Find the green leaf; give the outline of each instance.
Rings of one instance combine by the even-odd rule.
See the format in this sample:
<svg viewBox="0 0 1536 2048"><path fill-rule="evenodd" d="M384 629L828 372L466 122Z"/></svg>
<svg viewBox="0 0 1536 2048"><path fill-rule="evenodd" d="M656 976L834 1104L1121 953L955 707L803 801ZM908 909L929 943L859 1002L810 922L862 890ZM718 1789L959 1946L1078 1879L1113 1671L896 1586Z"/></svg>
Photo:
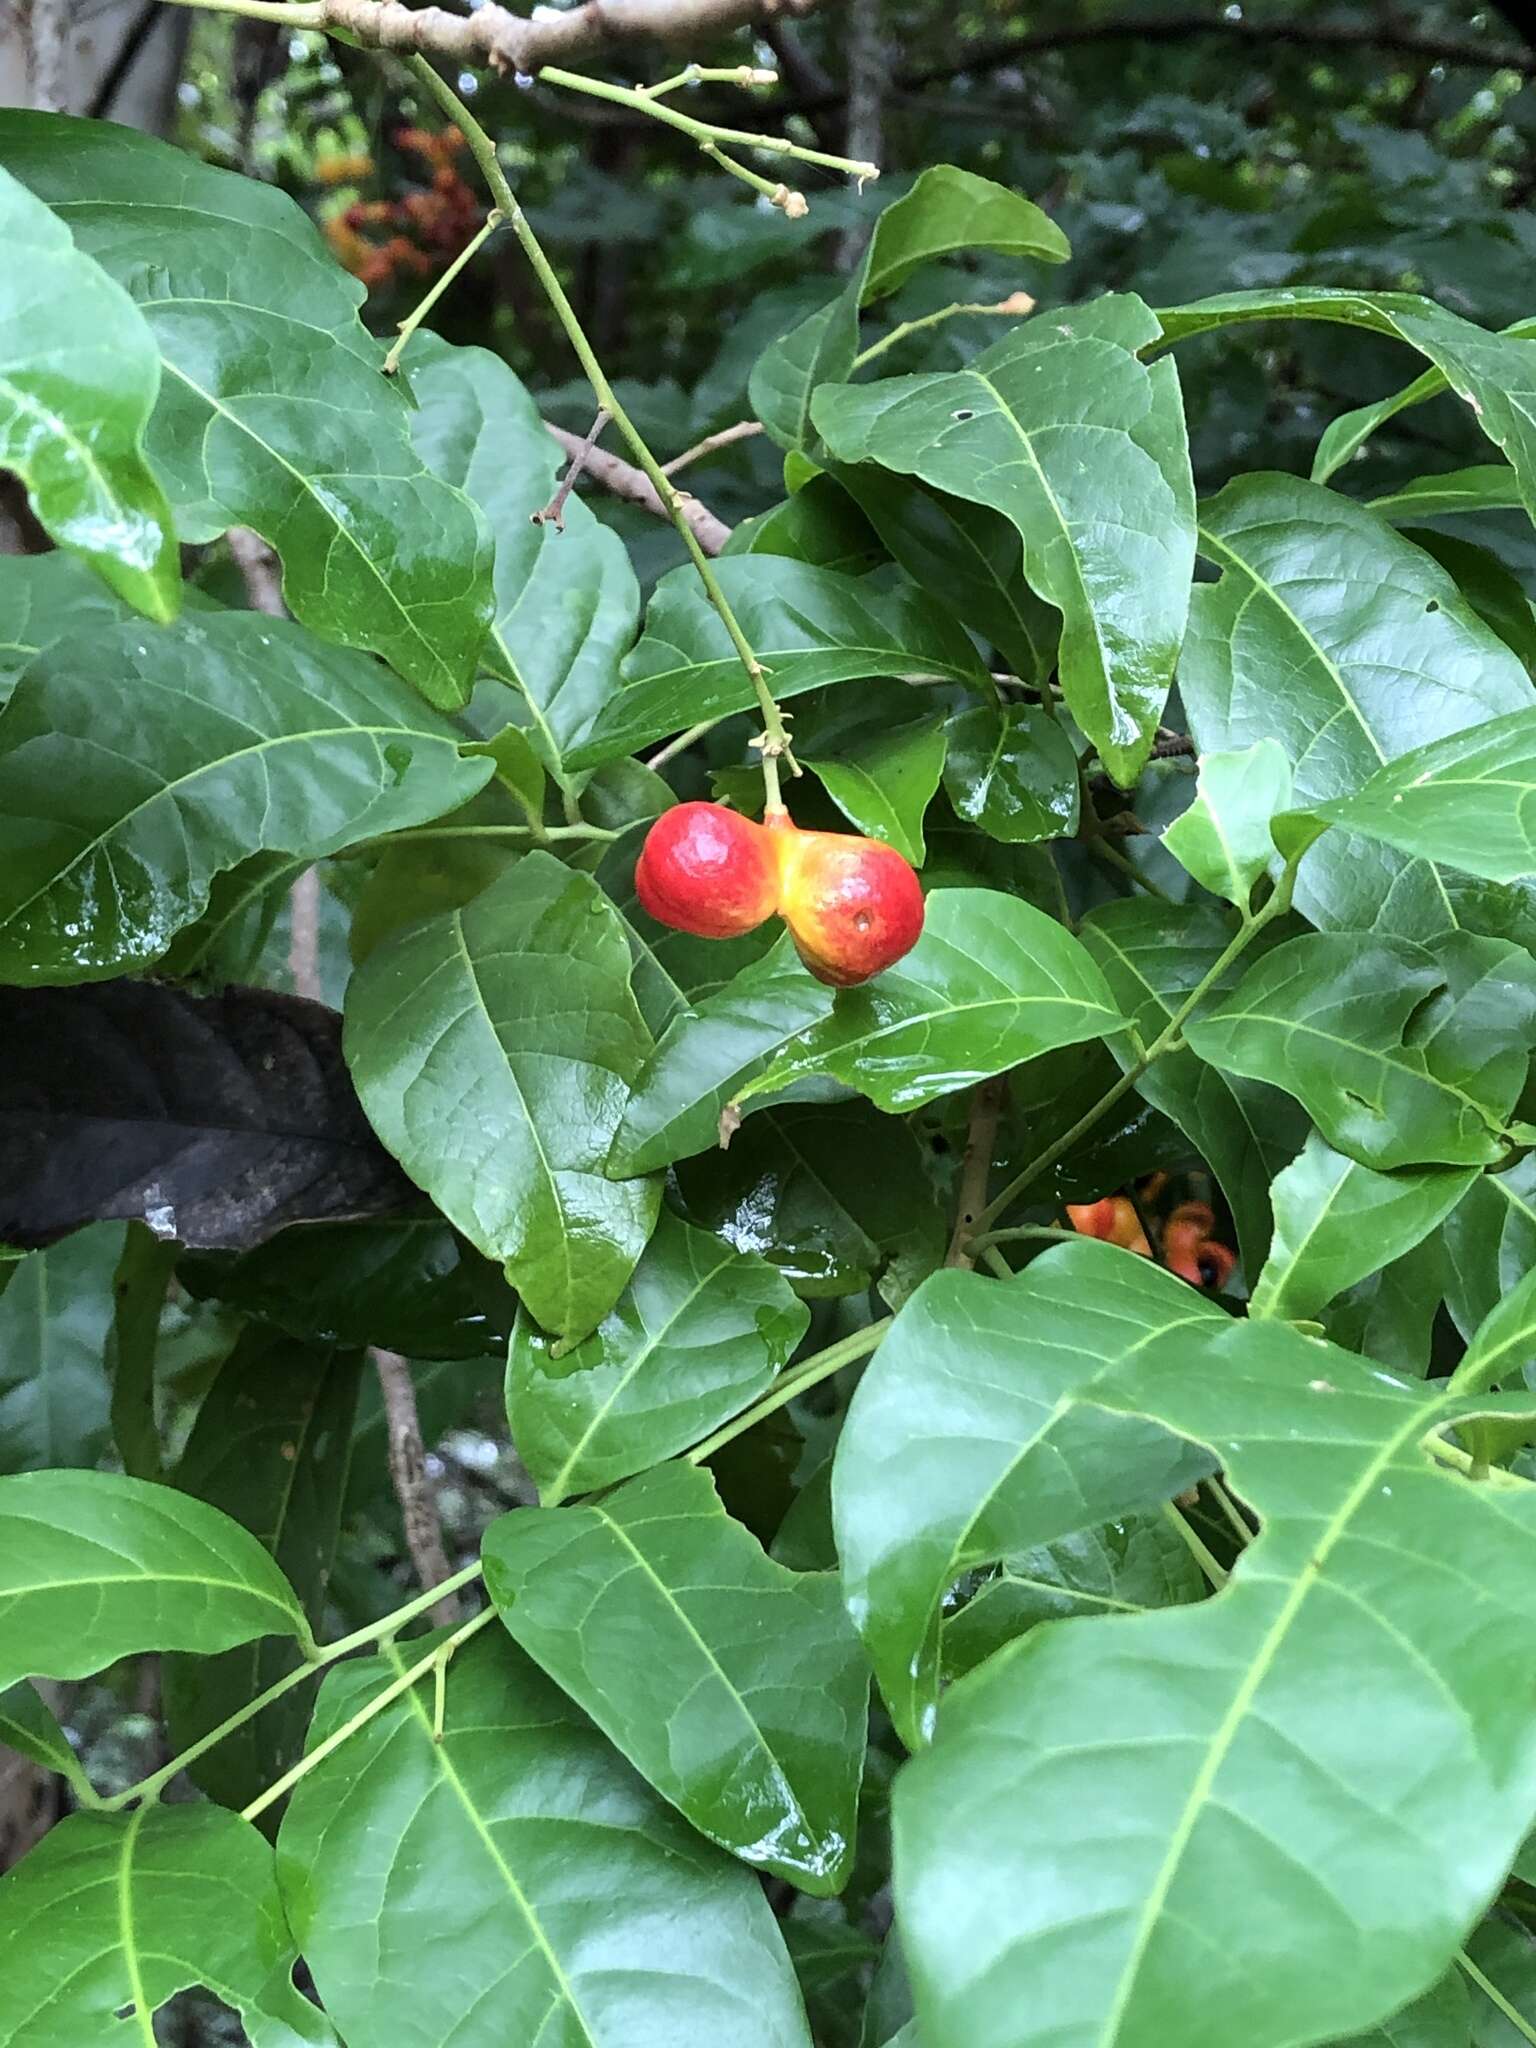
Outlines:
<svg viewBox="0 0 1536 2048"><path fill-rule="evenodd" d="M741 1250L756 1252L790 1280L799 1294L812 1298L863 1292L893 1262L899 1283L909 1285L942 1261L949 1231L919 1144L905 1121L881 1115L865 1102L784 1104L750 1119L725 1151L717 1147L679 1165L678 1183L690 1217Z"/></svg>
<svg viewBox="0 0 1536 2048"><path fill-rule="evenodd" d="M1495 881L1511 881L1536 873L1536 841L1526 799L1536 786L1536 710L1533 706L1433 741L1391 761L1352 795L1310 805L1315 815L1344 825L1374 840L1456 866Z"/></svg>
<svg viewBox="0 0 1536 2048"><path fill-rule="evenodd" d="M959 1271L935 1274L907 1302L854 1392L833 1467L833 1514L845 1599L860 1630L897 1731L912 1750L929 1740L940 1687L940 1602L963 1573L1166 1499L1207 1470L1161 1428L1140 1420L1112 1420L1084 1405L1095 1380L1161 1331L1226 1320L1221 1310L1171 1274L1114 1247L1088 1240L1053 1250L1006 1284Z"/></svg>
<svg viewBox="0 0 1536 2048"><path fill-rule="evenodd" d="M1291 763L1277 740L1265 738L1241 752L1207 754L1200 762L1196 798L1162 834L1164 846L1200 885L1246 912L1256 883L1277 861L1270 829L1271 818L1290 807L1293 784Z"/></svg>
<svg viewBox="0 0 1536 2048"><path fill-rule="evenodd" d="M886 1111L906 1111L1052 1048L1102 1036L1124 1026L1101 974L1082 944L1052 919L1025 903L991 890L944 889L928 898L924 933L911 953L868 985L839 991L830 1016L810 1028L738 1092L738 1101L810 1077L831 1077L859 1090Z"/></svg>
<svg viewBox="0 0 1536 2048"><path fill-rule="evenodd" d="M1520 509L1523 504L1515 471L1505 463L1474 466L1413 479L1367 501L1370 509L1397 524L1475 511ZM1325 482L1327 477L1314 474L1314 481Z"/></svg>
<svg viewBox="0 0 1536 2048"><path fill-rule="evenodd" d="M21 1680L0 1693L0 1743L49 1771L67 1775L78 1786L84 1778L65 1733L33 1685Z"/></svg>
<svg viewBox="0 0 1536 2048"><path fill-rule="evenodd" d="M19 676L40 649L76 632L96 633L132 619L131 608L107 589L100 577L79 557L61 548L43 555L0 555L0 708L5 704ZM184 595L189 606L199 603L199 593L190 586Z"/></svg>
<svg viewBox="0 0 1536 2048"><path fill-rule="evenodd" d="M460 1650L448 1669L442 1741L433 1741L431 1683L421 1685L379 1713L297 1786L279 1837L279 1875L295 1931L327 2010L350 2041L395 2039L406 2013L418 2048L498 2048L537 2041L579 2048L678 2048L679 2032L724 2048L810 2048L797 1989L759 1881L675 1817L499 1629ZM405 1645L381 1657L342 1665L325 1681L314 1736L320 1741L408 1668Z"/></svg>
<svg viewBox="0 0 1536 2048"><path fill-rule="evenodd" d="M1060 616L1032 592L1025 578L1017 530L1009 518L965 498L933 490L920 482L872 466L835 465L836 479L859 506L893 560L930 596L971 631L995 647L1008 667L1025 682L1045 682L1055 665Z"/></svg>
<svg viewBox="0 0 1536 2048"><path fill-rule="evenodd" d="M309 1641L307 1625L293 1590L258 1540L222 1513L164 1487L107 1473L48 1471L0 1478L0 1691L21 1676L85 1677L124 1656L151 1648L211 1654L259 1636L285 1633Z"/></svg>
<svg viewBox="0 0 1536 2048"><path fill-rule="evenodd" d="M657 1789L700 1831L732 1853L817 1896L838 1892L850 1874L866 1739L868 1675L857 1638L843 1612L835 1574L796 1574L767 1558L753 1537L722 1510L709 1473L676 1462L634 1479L595 1505L508 1513L490 1526L483 1541L487 1586L509 1632Z"/></svg>
<svg viewBox="0 0 1536 2048"><path fill-rule="evenodd" d="M838 808L863 835L893 846L911 864L919 867L927 856L923 836L923 815L936 791L945 765L946 733L942 724L918 721L847 746L836 759L802 756L802 765L817 774Z"/></svg>
<svg viewBox="0 0 1536 2048"><path fill-rule="evenodd" d="M501 1260L530 1313L547 1329L569 1339L587 1335L618 1300L655 1223L661 1190L653 1181L608 1182L602 1172L627 1093L651 1046L629 986L629 955L617 914L591 879L536 851L463 908L425 920L384 941L356 973L348 992L344 1048L363 1106L381 1139L448 1217L486 1256Z"/></svg>
<svg viewBox="0 0 1536 2048"><path fill-rule="evenodd" d="M1334 440L1319 447L1314 474L1327 475L1380 423L1402 407L1449 387L1469 405L1482 432L1501 450L1515 471L1524 504L1536 517L1536 342L1515 331L1494 335L1427 299L1404 293L1363 294L1323 287L1282 290L1235 292L1157 314L1166 340L1175 341L1231 323L1280 317L1324 320L1364 329L1402 341L1428 359L1439 374L1370 409L1372 419L1347 428L1339 421L1329 430Z"/></svg>
<svg viewBox="0 0 1536 2048"><path fill-rule="evenodd" d="M1461 1335L1468 1340L1496 1303L1536 1266L1536 1154L1527 1154L1505 1172L1481 1176L1443 1225L1442 1237L1448 1258L1447 1306Z"/></svg>
<svg viewBox="0 0 1536 2048"><path fill-rule="evenodd" d="M360 1354L310 1348L258 1326L249 1327L223 1362L202 1404L174 1477L180 1489L231 1516L256 1537L282 1570L313 1626L321 1620L341 1515L361 1367ZM163 1663L165 1710L174 1753L189 1748L294 1668L300 1655L289 1638L271 1637L230 1649L217 1658L175 1656ZM190 1768L196 1784L218 1803L236 1808L246 1805L293 1763L301 1751L312 1700L297 1690L245 1722Z"/></svg>
<svg viewBox="0 0 1536 2048"><path fill-rule="evenodd" d="M948 725L949 751L944 773L945 786L956 813L992 838L1008 843L1023 843L1075 834L1078 825L1080 794L1077 757L1070 738L1055 717L1036 707L1013 705L1000 710L979 706L953 716Z"/></svg>
<svg viewBox="0 0 1536 2048"><path fill-rule="evenodd" d="M1514 652L1529 674L1536 669L1536 611L1518 575L1488 548L1438 529L1413 526L1404 529L1406 537L1435 558L1453 577L1462 594L1483 621Z"/></svg>
<svg viewBox="0 0 1536 2048"><path fill-rule="evenodd" d="M622 1116L607 1165L615 1177L645 1173L718 1144L720 1112L749 1080L760 1074L784 1044L831 1015L832 993L805 971L786 933L761 960L742 970L720 990L681 1012L667 1027L637 1079Z"/></svg>
<svg viewBox="0 0 1536 2048"><path fill-rule="evenodd" d="M634 642L640 595L624 544L577 495L566 501L563 530L531 519L550 500L564 457L523 384L500 358L480 348L453 348L433 335L420 335L411 346L410 378L417 404L411 427L415 448L433 474L462 489L484 514L495 537L494 616L480 665L520 692L528 708L530 736L546 769L562 775L565 750L585 733L617 685L620 660Z"/></svg>
<svg viewBox="0 0 1536 2048"><path fill-rule="evenodd" d="M909 191L881 212L859 271L838 296L773 343L755 363L749 383L749 405L772 437L787 449L803 448L810 435L810 398L818 383L844 380L852 374L858 349L860 308L892 293L925 263L975 247L1051 263L1065 262L1071 250L1064 234L1037 206L1006 187L953 165L941 164L923 170Z"/></svg>
<svg viewBox="0 0 1536 2048"><path fill-rule="evenodd" d="M507 1404L510 1432L546 1506L614 1483L678 1453L736 1413L767 1388L804 1336L810 1318L783 1278L764 1262L664 1213L625 1292L593 1334L561 1356L527 1316L518 1317L507 1358Z"/></svg>
<svg viewBox="0 0 1536 2048"><path fill-rule="evenodd" d="M1536 1351L1536 1270L1523 1276L1513 1289L1492 1306L1472 1335L1459 1373L1482 1386L1520 1380L1522 1368Z"/></svg>
<svg viewBox="0 0 1536 2048"><path fill-rule="evenodd" d="M1059 674L1069 709L1115 778L1129 785L1145 761L1166 698L1185 625L1194 551L1194 498L1179 387L1168 362L1146 368L1137 353L1156 333L1156 321L1140 299L1129 295L1104 298L1061 319L1031 321L982 354L964 372L822 388L813 416L835 459L875 463L1006 514L1020 533L1029 584L1063 615ZM1112 477L1117 516L1111 528L1103 522L1103 495Z"/></svg>
<svg viewBox="0 0 1536 2048"><path fill-rule="evenodd" d="M1367 934L1311 934L1282 943L1251 969L1228 1000L1187 1028L1188 1043L1198 1055L1229 1072L1274 1082L1302 1102L1329 1143L1365 1165L1382 1169L1429 1164L1476 1165L1499 1163L1508 1148L1502 1132L1525 1080L1527 1050L1536 1040L1536 964L1521 946L1459 932L1431 947Z"/></svg>
<svg viewBox="0 0 1536 2048"><path fill-rule="evenodd" d="M159 390L160 366L155 340L129 295L73 243L68 227L8 172L0 169L0 233L9 255L0 300L0 462L24 482L35 516L59 546L78 550L120 596L157 621L174 617L180 598L180 561L166 496L144 456L144 434Z"/></svg>
<svg viewBox="0 0 1536 2048"><path fill-rule="evenodd" d="M469 797L491 773L491 762L461 759L452 730L396 679L365 657L325 647L299 626L251 613L189 613L172 627L127 626L59 643L34 659L0 717L0 980L23 984L101 979L150 964L208 904L213 877L261 848L316 857L380 833L427 821Z"/></svg>
<svg viewBox="0 0 1536 2048"><path fill-rule="evenodd" d="M1266 1255L1271 1232L1270 1183L1303 1142L1306 1121L1286 1095L1263 1080L1250 1081L1207 1064L1186 1047L1162 1055L1136 1083L1138 1094L1177 1125L1213 1172L1233 1212L1246 1272L1256 1274ZM1141 1044L1151 1044L1213 967L1233 936L1231 922L1211 905L1164 905L1152 900L1128 898L1095 908L1082 926L1082 940L1102 968L1116 1004L1134 1023ZM1127 1037L1110 1041L1122 1068L1133 1064L1137 1053ZM1217 987L1231 989L1243 971L1240 961L1231 967Z"/></svg>
<svg viewBox="0 0 1536 2048"><path fill-rule="evenodd" d="M1320 1319L1326 1335L1341 1347L1375 1360L1402 1376L1424 1379L1429 1373L1438 1337L1437 1320L1448 1282L1448 1264L1441 1241L1433 1236L1379 1272L1354 1285L1325 1310Z"/></svg>
<svg viewBox="0 0 1536 2048"><path fill-rule="evenodd" d="M252 2048L299 2048L299 2043L335 2045L332 2031L292 1986L293 1947L277 1892L271 1849L252 1826L236 1815L211 1805L147 1805L130 1814L74 1813L58 1824L0 1885L0 2044L7 2048L67 2042L70 2048L154 2048L152 2015L182 1989L204 1986L241 2015Z"/></svg>
<svg viewBox="0 0 1536 2048"><path fill-rule="evenodd" d="M1333 1150L1315 1131L1298 1158L1277 1177L1272 1187L1275 1227L1270 1257L1254 1282L1250 1314L1293 1320L1314 1319L1325 1306L1354 1285L1409 1252L1445 1219L1477 1177L1477 1168L1387 1174L1376 1172Z"/></svg>
<svg viewBox="0 0 1536 2048"><path fill-rule="evenodd" d="M1488 1400L1398 1384L1374 1366L1275 1323L1213 1322L1147 1343L1090 1394L1106 1413L1157 1419L1219 1457L1263 1527L1217 1598L1155 1615L1071 1622L1030 1634L956 1686L940 1705L935 1746L906 1767L894 1791L896 1903L923 2033L936 2042L1099 2043L1105 2048L1230 2048L1328 2041L1377 2026L1438 1981L1507 1869L1536 1807L1536 1730L1517 1702L1536 1684L1536 1490L1516 1481L1472 1485L1428 1456L1423 1443ZM967 1900L967 1941L954 1942L955 1886ZM1475 1583L1446 1560L1476 1559ZM1391 1900L1390 1912L1363 1914L1369 1899Z"/></svg>
<svg viewBox="0 0 1536 2048"><path fill-rule="evenodd" d="M124 1238L123 1225L104 1222L18 1260L0 1301L0 1474L95 1465L109 1433L109 1392L105 1369L105 1349L113 1318L113 1276Z"/></svg>
<svg viewBox="0 0 1536 2048"><path fill-rule="evenodd" d="M1294 764L1296 805L1312 808L1355 791L1386 762L1423 742L1536 702L1536 692L1519 661L1473 611L1445 570L1367 510L1299 478L1261 476L1239 479L1201 509L1200 550L1223 571L1217 584L1196 586L1180 673L1181 694L1200 753L1244 748L1267 738L1276 741ZM1314 922L1338 929L1367 929L1405 882L1406 862L1354 837L1328 833L1308 855L1300 871L1296 902ZM1431 870L1419 869L1439 922L1420 937L1457 924L1444 884Z"/></svg>
<svg viewBox="0 0 1536 2048"><path fill-rule="evenodd" d="M0 159L72 229L78 247L129 290L153 335L162 359L161 395L148 431L147 450L172 500L182 541L207 542L237 523L256 530L282 558L284 598L297 619L328 639L379 653L436 705L448 709L466 701L476 654L490 621L491 542L484 520L463 495L430 475L410 445L411 410L405 393L380 373L382 349L358 320L365 289L338 267L302 208L275 186L205 166L180 149L122 127L10 110L0 121Z"/></svg>
<svg viewBox="0 0 1536 2048"><path fill-rule="evenodd" d="M1208 1586L1187 1545L1164 1514L1143 1512L1007 1556L996 1576L988 1579L958 1610L943 1616L941 1646L945 1678L958 1678L1042 1622L1096 1614L1137 1613L1193 1602L1206 1596Z"/></svg>
<svg viewBox="0 0 1536 2048"><path fill-rule="evenodd" d="M714 571L778 700L842 682L920 674L990 688L986 667L965 630L927 596L905 583L845 576L782 557L722 557ZM602 709L588 737L568 750L568 766L593 767L700 721L754 708L757 699L742 662L691 566L676 569L659 582L647 611L644 636L624 664L624 685Z"/></svg>

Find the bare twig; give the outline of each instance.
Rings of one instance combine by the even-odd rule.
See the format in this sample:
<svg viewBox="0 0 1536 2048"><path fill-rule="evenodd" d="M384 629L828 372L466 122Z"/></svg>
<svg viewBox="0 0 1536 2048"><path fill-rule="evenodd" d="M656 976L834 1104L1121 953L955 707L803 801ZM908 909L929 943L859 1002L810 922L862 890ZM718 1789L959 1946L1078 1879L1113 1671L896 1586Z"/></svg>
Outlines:
<svg viewBox="0 0 1536 2048"><path fill-rule="evenodd" d="M402 1513L406 1543L418 1580L427 1592L451 1576L437 1502L427 1471L414 1387L407 1361L399 1354L373 1347L370 1353L378 1378L386 1414L391 1482ZM459 1603L451 1593L433 1606L429 1614L434 1627L449 1626L459 1621Z"/></svg>
<svg viewBox="0 0 1536 2048"><path fill-rule="evenodd" d="M531 522L537 525L553 523L558 531L563 532L565 504L578 478L589 463L601 434L610 421L610 414L600 407L588 432L572 454L566 470L549 502L530 516Z"/></svg>
<svg viewBox="0 0 1536 2048"><path fill-rule="evenodd" d="M637 504L656 516L670 520L672 515L644 470L617 455L593 447L586 458L585 473L618 498ZM700 547L706 555L719 555L729 537L732 529L689 493L679 493L682 514ZM584 443L582 437L546 422L546 429L573 457Z"/></svg>
<svg viewBox="0 0 1536 2048"><path fill-rule="evenodd" d="M980 1217L986 1205L996 1133L1006 1094L1006 1081L1000 1075L979 1084L972 1093L967 1142L960 1172L957 1216L945 1265L969 1270L976 1263L972 1243Z"/></svg>
<svg viewBox="0 0 1536 2048"><path fill-rule="evenodd" d="M101 119L109 113L122 87L140 56L160 16L162 0L143 0L140 8L128 25L110 62L98 81L85 112L90 119Z"/></svg>
<svg viewBox="0 0 1536 2048"><path fill-rule="evenodd" d="M229 530L227 540L230 552L240 572L251 608L272 617L284 618L288 616L282 594L281 571L277 555L260 536L248 528L234 527Z"/></svg>
<svg viewBox="0 0 1536 2048"><path fill-rule="evenodd" d="M20 12L27 57L31 104L36 109L54 113L68 111L68 49L65 20L69 12L68 0L24 0Z"/></svg>
<svg viewBox="0 0 1536 2048"><path fill-rule="evenodd" d="M663 465L663 473L670 477L707 455L741 440L761 435L764 431L762 423L754 419L745 419L705 437Z"/></svg>
<svg viewBox="0 0 1536 2048"><path fill-rule="evenodd" d="M295 28L339 32L361 47L425 54L518 76L533 76L548 65L594 57L617 45L644 39L667 44L693 44L770 17L801 17L811 12L818 0L590 0L564 11L541 7L530 16L517 15L491 0L468 16L436 6L413 8L401 0L235 0L211 0L219 9ZM174 0L179 5L208 5L210 0Z"/></svg>

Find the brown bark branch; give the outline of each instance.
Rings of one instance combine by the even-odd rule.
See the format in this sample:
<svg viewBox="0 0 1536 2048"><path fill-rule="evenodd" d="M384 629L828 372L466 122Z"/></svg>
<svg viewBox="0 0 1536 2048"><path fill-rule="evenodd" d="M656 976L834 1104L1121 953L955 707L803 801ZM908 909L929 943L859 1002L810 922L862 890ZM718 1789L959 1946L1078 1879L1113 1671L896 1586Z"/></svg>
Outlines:
<svg viewBox="0 0 1536 2048"><path fill-rule="evenodd" d="M391 1481L402 1515L407 1548L423 1590L430 1590L451 1576L437 1502L427 1470L413 1383L408 1363L401 1355L374 1347L369 1351L378 1377L385 1408ZM460 1618L457 1598L449 1594L429 1611L433 1627L450 1626Z"/></svg>
<svg viewBox="0 0 1536 2048"><path fill-rule="evenodd" d="M467 17L436 6L415 9L398 0L322 0L321 28L342 30L362 46L416 52L526 76L536 75L543 66L590 58L622 43L645 39L670 44L696 44L700 39L770 19L800 17L810 13L819 0L591 0L561 13L543 10L530 17L515 14L491 1Z"/></svg>
<svg viewBox="0 0 1536 2048"><path fill-rule="evenodd" d="M531 515L531 523L538 525L553 523L559 532L564 532L564 506L579 477L588 464L603 430L610 422L610 414L604 409L599 409L590 428L571 457L564 475L559 481L551 498L545 506Z"/></svg>
<svg viewBox="0 0 1536 2048"><path fill-rule="evenodd" d="M978 1220L987 1203L989 1180L998 1125L1006 1095L1006 1079L999 1075L979 1084L972 1094L967 1143L960 1174L957 1216L945 1266L971 1270L976 1260L970 1246Z"/></svg>
<svg viewBox="0 0 1536 2048"><path fill-rule="evenodd" d="M587 453L584 472L616 496L669 521L671 516L650 480L640 468L620 457L594 447ZM731 528L690 494L680 493L684 517L703 551L710 556L719 554L730 536ZM584 437L545 422L546 429L572 457L582 448Z"/></svg>

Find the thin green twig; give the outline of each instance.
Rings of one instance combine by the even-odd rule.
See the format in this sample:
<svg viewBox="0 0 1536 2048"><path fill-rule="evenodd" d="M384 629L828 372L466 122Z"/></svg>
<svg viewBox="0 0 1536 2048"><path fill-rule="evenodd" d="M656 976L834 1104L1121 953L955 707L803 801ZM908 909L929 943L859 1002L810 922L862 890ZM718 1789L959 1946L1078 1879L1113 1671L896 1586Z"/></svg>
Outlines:
<svg viewBox="0 0 1536 2048"><path fill-rule="evenodd" d="M814 1354L811 1358L785 1371L773 1388L758 1401L686 1453L687 1460L697 1466L727 1444L813 1386L877 1348L895 1318L887 1316Z"/></svg>
<svg viewBox="0 0 1536 2048"><path fill-rule="evenodd" d="M398 337L388 351L381 367L383 374L393 376L396 372L402 355L412 336L429 313L504 221L504 216L498 208L492 208L481 228L434 282L411 313L398 324Z"/></svg>

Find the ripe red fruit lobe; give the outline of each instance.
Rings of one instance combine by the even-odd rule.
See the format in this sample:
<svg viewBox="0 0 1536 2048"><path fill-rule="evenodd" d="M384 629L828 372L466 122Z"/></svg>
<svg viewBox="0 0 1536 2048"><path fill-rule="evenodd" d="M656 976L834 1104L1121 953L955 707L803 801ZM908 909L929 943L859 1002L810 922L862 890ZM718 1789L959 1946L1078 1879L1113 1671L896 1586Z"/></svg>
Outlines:
<svg viewBox="0 0 1536 2048"><path fill-rule="evenodd" d="M779 910L789 928L802 961L817 979L836 988L858 985L883 971L910 951L922 932L924 903L918 877L905 859L888 845L859 836L801 831L782 814L769 814L766 825L777 853L780 873Z"/></svg>
<svg viewBox="0 0 1536 2048"><path fill-rule="evenodd" d="M665 812L649 830L635 872L636 893L643 909L659 922L704 938L732 938L753 930L776 910L780 878L769 835L763 826L718 804L689 801Z"/></svg>

